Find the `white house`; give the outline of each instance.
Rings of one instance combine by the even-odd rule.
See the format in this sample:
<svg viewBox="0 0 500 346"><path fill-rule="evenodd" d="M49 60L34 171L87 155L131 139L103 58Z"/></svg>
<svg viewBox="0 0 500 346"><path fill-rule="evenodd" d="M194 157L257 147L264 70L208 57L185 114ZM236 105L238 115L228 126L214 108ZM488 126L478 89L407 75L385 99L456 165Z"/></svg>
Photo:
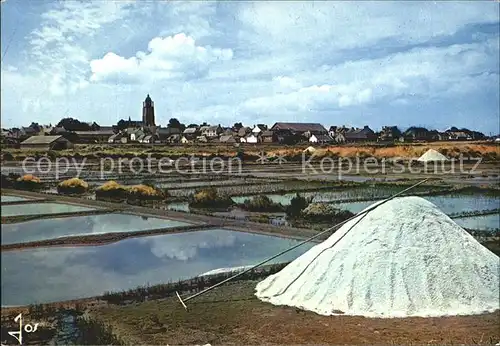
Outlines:
<svg viewBox="0 0 500 346"><path fill-rule="evenodd" d="M251 134L250 135L246 137L246 143L256 144L258 141L258 139L253 133Z"/></svg>
<svg viewBox="0 0 500 346"><path fill-rule="evenodd" d="M184 144L188 144L189 142L189 140L184 136L182 136L182 138L180 140L181 143Z"/></svg>
<svg viewBox="0 0 500 346"><path fill-rule="evenodd" d="M312 143L317 143L318 141L317 137L313 134L309 137L309 142Z"/></svg>
<svg viewBox="0 0 500 346"><path fill-rule="evenodd" d="M206 128L205 128L201 131L201 135L206 137L209 138L218 137L223 131L222 127L219 125L217 126L210 126Z"/></svg>
<svg viewBox="0 0 500 346"><path fill-rule="evenodd" d="M253 129L252 130L252 134L254 134L256 136L262 132L262 130L258 127L260 126L255 125Z"/></svg>

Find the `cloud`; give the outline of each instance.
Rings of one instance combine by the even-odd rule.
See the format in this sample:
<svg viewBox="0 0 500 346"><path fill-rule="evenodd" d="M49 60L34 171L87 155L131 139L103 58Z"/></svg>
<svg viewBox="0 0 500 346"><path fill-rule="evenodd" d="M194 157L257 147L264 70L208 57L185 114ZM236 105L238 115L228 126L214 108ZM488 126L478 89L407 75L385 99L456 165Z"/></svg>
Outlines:
<svg viewBox="0 0 500 346"><path fill-rule="evenodd" d="M451 3L433 2L400 3L396 2L369 2L347 1L334 3L313 1L307 2L297 2L253 2L240 11L240 18L249 31L244 37L250 41L264 40L260 47L272 46L281 49L292 47L334 49L350 49L375 44L381 41L390 39L406 43L424 42L434 37L442 35L452 35L465 25L480 22L498 22L498 3L484 3L480 5L470 2L455 2Z"/></svg>
<svg viewBox="0 0 500 346"><path fill-rule="evenodd" d="M29 53L31 61L35 62L31 67L38 74L38 78L45 80L47 91L53 95L60 96L72 91L76 91L81 87L87 85L84 81L88 72L89 56L89 48L98 31L110 24L123 18L129 13L131 2L108 2L104 1L88 2L67 1L56 5L51 9L41 15L42 22L39 28L32 31L30 38L31 49Z"/></svg>
<svg viewBox="0 0 500 346"><path fill-rule="evenodd" d="M142 243L147 244L151 247L151 251L157 258L165 258L176 259L182 261L193 259L198 255L198 251L201 249L226 248L234 245L236 241L236 236L227 231L221 231L213 230L209 232L197 232L185 233L178 235L174 235L167 237L152 239L145 238L138 240Z"/></svg>
<svg viewBox="0 0 500 346"><path fill-rule="evenodd" d="M210 66L216 63L233 59L233 53L231 49L225 49L197 46L193 38L181 33L176 35L163 38L157 37L151 40L148 45L148 53L138 52L135 57L125 58L109 52L101 59L94 60L90 62L92 73L91 81L98 82L115 82L119 80L123 82L137 82L142 81L172 79L189 79L200 78L206 75Z"/></svg>
<svg viewBox="0 0 500 346"><path fill-rule="evenodd" d="M275 81L288 88L289 93L279 93L269 96L248 99L243 105L243 111L248 113L257 112L275 114L280 110L295 111L320 111L357 106L383 100L397 99L406 95L421 96L431 98L447 95L463 95L480 85L493 88L498 79L498 74L488 72L498 55L489 53L495 50L496 40L492 39L484 43L456 45L440 48L417 48L407 52L394 54L380 59L352 61L311 71L291 77L275 77ZM325 81L325 84L308 84L314 81ZM326 84L334 79L337 83Z"/></svg>

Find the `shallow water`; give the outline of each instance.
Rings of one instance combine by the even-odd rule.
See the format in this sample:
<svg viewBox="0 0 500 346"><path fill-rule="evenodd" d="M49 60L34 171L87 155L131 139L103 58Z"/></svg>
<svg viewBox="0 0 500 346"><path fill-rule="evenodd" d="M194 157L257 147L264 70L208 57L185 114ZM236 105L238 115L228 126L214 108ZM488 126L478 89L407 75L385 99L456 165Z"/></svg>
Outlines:
<svg viewBox="0 0 500 346"><path fill-rule="evenodd" d="M11 202L24 201L28 201L29 199L27 198L15 196L6 195L2 195L1 198L1 202Z"/></svg>
<svg viewBox="0 0 500 346"><path fill-rule="evenodd" d="M426 196L428 197L423 197L434 204L446 214L494 209L499 208L500 199L495 197L475 196ZM364 201L362 202L334 203L335 206L356 213L361 211L374 203L376 201Z"/></svg>
<svg viewBox="0 0 500 346"><path fill-rule="evenodd" d="M166 205L167 210L179 211L186 212L190 212L189 202L173 202Z"/></svg>
<svg viewBox="0 0 500 346"><path fill-rule="evenodd" d="M97 209L83 206L74 205L58 203L28 203L30 204L12 205L5 205L1 207L1 212L2 216L10 216L33 215L51 214L64 213L78 212L87 211L92 211Z"/></svg>
<svg viewBox="0 0 500 346"><path fill-rule="evenodd" d="M2 225L2 231L1 244L9 244L29 242L71 236L136 231L141 231L151 229L184 226L190 225L189 223L165 219L123 214L105 214L101 215L84 216L50 219L37 220L18 223Z"/></svg>
<svg viewBox="0 0 500 346"><path fill-rule="evenodd" d="M1 259L3 270L1 278L1 306L52 302L100 295L107 291L118 291L148 284L153 285L193 277L214 269L255 264L299 242L295 240L219 229L186 233L125 239L119 242L107 245L87 247L71 247L28 249L20 251L1 252ZM274 260L275 263L293 260L313 246L306 244Z"/></svg>
<svg viewBox="0 0 500 346"><path fill-rule="evenodd" d="M250 182L248 180L238 179L230 179L226 180L205 180L191 181L175 182L161 183L157 184L158 187L170 189L171 188L188 188L200 186L207 186L205 187L214 186L222 186L236 184L245 184Z"/></svg>
<svg viewBox="0 0 500 346"><path fill-rule="evenodd" d="M372 198L374 199L383 198L400 191L402 188L395 186L394 187L389 186L385 187L372 187L364 188L338 189L332 188L329 190L302 192L298 192L302 196L307 198L312 197L314 202L334 202L338 200L361 198ZM283 205L289 205L293 197L296 196L297 192L291 192L292 193L280 194L266 194L271 200L277 203L281 203ZM231 198L237 203L243 203L244 200L253 198L255 196L235 196ZM428 191L428 188L424 189Z"/></svg>
<svg viewBox="0 0 500 346"><path fill-rule="evenodd" d="M477 216L473 217L461 218L453 219L456 223L465 228L476 230L486 230L484 231L498 230L500 227L500 214L489 214L491 215Z"/></svg>

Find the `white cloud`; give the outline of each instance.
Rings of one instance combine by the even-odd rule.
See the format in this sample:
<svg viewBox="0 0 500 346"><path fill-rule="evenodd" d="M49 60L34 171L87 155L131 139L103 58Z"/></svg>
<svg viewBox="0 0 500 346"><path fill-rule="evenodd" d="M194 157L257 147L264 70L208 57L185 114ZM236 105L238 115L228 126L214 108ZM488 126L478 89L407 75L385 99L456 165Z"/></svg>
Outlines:
<svg viewBox="0 0 500 346"><path fill-rule="evenodd" d="M455 45L442 48L417 48L407 52L394 54L380 59L353 61L305 73L299 73L294 77L278 77L274 79L287 86L294 85L288 93L277 93L273 95L248 99L243 106L243 112L276 113L280 110L297 111L325 110L367 104L382 99L396 99L407 94L422 96L430 98L451 93L458 95L466 93L479 83L493 87L499 76L485 73L495 60L495 56L488 55L488 50L494 46L496 40L492 39L485 44L471 44ZM299 88L298 85L306 85L314 81L324 81L328 83L319 85L315 84ZM337 82L329 84L328 80Z"/></svg>
<svg viewBox="0 0 500 346"><path fill-rule="evenodd" d="M408 43L423 42L436 36L453 34L466 24L478 22L498 21L498 4L482 2L480 6L472 2L370 2L348 1L337 2L295 1L293 2L255 2L244 8L240 13L241 20L252 30L250 35L244 37L251 41L264 39L265 47L271 44L275 47L282 48L298 46L305 48L319 47L329 49L347 49L372 45L383 39L395 39Z"/></svg>
<svg viewBox="0 0 500 346"><path fill-rule="evenodd" d="M129 7L131 3L126 1L114 2L101 1L89 2L66 1L56 5L53 9L41 14L42 21L40 28L33 31L30 37L31 50L30 55L30 60L35 62L34 66L38 74L38 78L46 80L47 90L55 96L60 96L72 91L76 91L82 86L81 79L87 75L89 59L88 46L92 41L99 29L124 17L128 14Z"/></svg>
<svg viewBox="0 0 500 346"><path fill-rule="evenodd" d="M231 60L233 56L232 50L218 48L197 46L193 38L182 33L164 38L158 37L151 40L148 45L149 53L139 52L133 57L127 59L112 53L107 54L101 59L90 61L92 73L91 81L97 82L102 81L114 81L118 80L125 81L144 81L170 79L183 79L198 78L206 74L211 65L221 61Z"/></svg>
<svg viewBox="0 0 500 346"><path fill-rule="evenodd" d="M140 243L148 244L151 248L152 253L159 258L169 258L184 261L195 258L198 254L199 249L227 248L234 245L236 241L236 236L227 231L212 230L208 232L195 232L185 233L178 235L174 235L167 237L159 237L150 239L146 238L138 239Z"/></svg>

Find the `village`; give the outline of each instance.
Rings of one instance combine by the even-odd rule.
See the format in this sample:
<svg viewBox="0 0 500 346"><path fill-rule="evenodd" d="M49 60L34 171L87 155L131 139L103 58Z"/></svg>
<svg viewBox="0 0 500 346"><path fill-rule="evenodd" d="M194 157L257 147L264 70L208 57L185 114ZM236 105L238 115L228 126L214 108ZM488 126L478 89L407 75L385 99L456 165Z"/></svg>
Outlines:
<svg viewBox="0 0 500 346"><path fill-rule="evenodd" d="M148 94L142 105L142 120L121 120L114 126L103 126L93 122L87 123L71 118L64 118L56 126L33 123L27 127L2 129L1 138L3 147L49 150L57 150L71 148L74 144L91 143L125 144L129 143L144 144L160 144L171 145L208 144L212 143L233 145L242 144L261 144L293 145L303 143L324 144L365 143L376 142L383 143L402 142L467 141L492 139L480 132L452 127L443 132L415 126L402 130L397 126L384 126L378 132L367 125L361 128L331 125L328 129L323 125L318 123L277 122L270 126L263 124L255 124L251 126L245 126L239 122L231 126L215 125L206 123L185 125L173 117L166 126L156 125L154 102Z"/></svg>

